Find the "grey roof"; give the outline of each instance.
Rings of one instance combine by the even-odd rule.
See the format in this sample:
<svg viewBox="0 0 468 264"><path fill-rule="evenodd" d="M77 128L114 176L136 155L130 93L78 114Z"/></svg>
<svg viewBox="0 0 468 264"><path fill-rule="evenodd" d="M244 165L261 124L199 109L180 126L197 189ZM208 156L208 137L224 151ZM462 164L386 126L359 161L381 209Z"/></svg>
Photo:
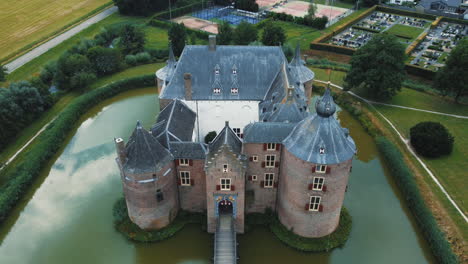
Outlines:
<svg viewBox="0 0 468 264"><path fill-rule="evenodd" d="M186 141L191 141L196 117L196 113L191 110L186 104L179 100L174 100L162 110L158 116L156 124L151 128L151 132L154 137L166 148L170 148L169 142L173 141L177 141L181 142Z"/></svg>
<svg viewBox="0 0 468 264"><path fill-rule="evenodd" d="M174 158L200 159L205 159L207 152L207 146L201 143L191 142L171 142L170 145L170 150Z"/></svg>
<svg viewBox="0 0 468 264"><path fill-rule="evenodd" d="M244 137L243 139L244 143L281 143L290 133L296 124L291 123L275 122L256 122L247 125L244 129Z"/></svg>
<svg viewBox="0 0 468 264"><path fill-rule="evenodd" d="M348 129L342 128L337 120L333 116L334 111L329 111L322 112L322 106L326 105L330 102L335 105L328 88L323 97L316 102L316 109L318 113L310 116L297 124L289 136L282 142L287 150L302 160L317 164L336 164L351 159L356 152L356 146L353 140L349 135ZM320 154L320 148L323 148L324 153Z"/></svg>
<svg viewBox="0 0 468 264"><path fill-rule="evenodd" d="M240 154L242 147L242 143L241 141L230 127L228 122L226 122L226 124L222 131L217 135L209 145L209 151L210 153L215 152L223 146L225 146L229 147L231 151L237 154Z"/></svg>
<svg viewBox="0 0 468 264"><path fill-rule="evenodd" d="M169 57L166 66L160 69L156 72L156 77L167 82L168 81L170 80L173 75L177 65L177 61L176 60L171 46L169 49Z"/></svg>
<svg viewBox="0 0 468 264"><path fill-rule="evenodd" d="M170 152L163 147L149 132L142 127L138 120L136 127L128 141L125 148L127 158L123 166L123 167L126 172L138 174L143 173L157 172L165 166L169 162L173 160L173 157Z"/></svg>
<svg viewBox="0 0 468 264"><path fill-rule="evenodd" d="M168 85L161 93L160 98L166 99L185 98L185 89L183 76L185 72L191 74L192 90L192 100L262 100L270 87L272 81L281 65L285 59L284 55L280 47L260 46L227 46L217 45L215 51L209 51L207 45L201 46L196 46L186 45L176 68L173 76ZM221 94L213 94L213 88L221 88ZM231 94L231 88L238 88L238 95ZM218 75L215 69L219 69Z"/></svg>
<svg viewBox="0 0 468 264"><path fill-rule="evenodd" d="M304 83L314 79L315 73L311 70L305 66L305 62L301 59L300 49L299 42L296 47L295 54L294 58L292 60L289 65L290 70L291 68L291 74L295 77L293 78L303 84Z"/></svg>

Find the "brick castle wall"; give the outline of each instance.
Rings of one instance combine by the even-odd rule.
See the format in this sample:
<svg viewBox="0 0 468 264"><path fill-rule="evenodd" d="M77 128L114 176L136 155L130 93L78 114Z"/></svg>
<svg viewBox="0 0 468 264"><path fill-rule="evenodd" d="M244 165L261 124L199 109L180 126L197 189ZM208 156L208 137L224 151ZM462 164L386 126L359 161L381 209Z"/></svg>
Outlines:
<svg viewBox="0 0 468 264"><path fill-rule="evenodd" d="M206 210L206 180L204 168L205 160L192 160L192 166L176 166L177 170L177 176L178 182L180 179L180 171L190 171L190 176L192 181L190 186L179 185L178 188L180 204L181 209L192 212L202 212Z"/></svg>

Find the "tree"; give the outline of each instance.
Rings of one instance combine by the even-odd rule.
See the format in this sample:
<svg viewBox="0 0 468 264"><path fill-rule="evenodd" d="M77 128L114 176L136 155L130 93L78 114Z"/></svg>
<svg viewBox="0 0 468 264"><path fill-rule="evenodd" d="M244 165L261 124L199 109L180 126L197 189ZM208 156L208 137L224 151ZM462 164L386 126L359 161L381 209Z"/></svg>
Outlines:
<svg viewBox="0 0 468 264"><path fill-rule="evenodd" d="M242 21L235 29L233 33L233 40L234 44L241 45L248 45L248 44L257 40L258 36L257 28L253 25L247 22L243 21Z"/></svg>
<svg viewBox="0 0 468 264"><path fill-rule="evenodd" d="M314 0L312 0L308 8L308 12L306 16L305 17L307 18L311 18L315 17L316 9L317 11L317 5L312 1Z"/></svg>
<svg viewBox="0 0 468 264"><path fill-rule="evenodd" d="M468 38L463 38L457 45L450 54L447 59L446 65L437 73L433 87L441 91L445 94L452 94L455 96L455 100L457 104L461 96L468 95Z"/></svg>
<svg viewBox="0 0 468 264"><path fill-rule="evenodd" d="M404 46L393 36L389 34L376 34L370 41L355 52L351 60L351 67L345 79L345 89L348 90L354 88L363 88L367 95L376 99L388 99L395 95L401 88L402 83L405 78L404 63L406 57Z"/></svg>
<svg viewBox="0 0 468 264"><path fill-rule="evenodd" d="M169 4L167 0L112 0L119 9L119 12L125 15L141 15L145 16L150 14L156 11L161 11L167 9ZM170 1L173 3L175 1Z"/></svg>
<svg viewBox="0 0 468 264"><path fill-rule="evenodd" d="M66 53L60 57L57 63L57 68L54 80L58 88L64 90L69 90L82 89L87 87L96 77L94 70L90 62L87 57L80 54L72 54Z"/></svg>
<svg viewBox="0 0 468 264"><path fill-rule="evenodd" d="M219 26L219 32L217 36L217 42L221 45L228 45L230 44L232 40L233 30L229 23L227 21L223 21Z"/></svg>
<svg viewBox="0 0 468 264"><path fill-rule="evenodd" d="M88 50L87 56L93 66L93 67L98 75L104 75L108 74L113 73L119 70L122 58L119 50L110 48L105 48L100 46L96 46Z"/></svg>
<svg viewBox="0 0 468 264"><path fill-rule="evenodd" d="M174 53L176 56L180 56L185 46L187 35L185 27L183 23L180 24L176 23L172 23L169 29L168 34L169 41L171 42Z"/></svg>
<svg viewBox="0 0 468 264"><path fill-rule="evenodd" d="M437 122L421 122L414 126L410 130L410 141L417 153L426 157L434 158L443 155L447 155L451 153L453 148L454 137L450 134L448 130L441 124Z"/></svg>
<svg viewBox="0 0 468 264"><path fill-rule="evenodd" d="M286 35L284 29L278 24L274 22L269 21L264 27L264 30L262 36L262 43L267 46L276 46L280 45L284 43L286 39Z"/></svg>
<svg viewBox="0 0 468 264"><path fill-rule="evenodd" d="M212 131L210 132L206 135L204 139L206 144L208 144L217 136L217 132L216 131Z"/></svg>
<svg viewBox="0 0 468 264"><path fill-rule="evenodd" d="M235 3L235 8L248 11L254 12L258 12L259 8L259 6L256 2L255 0L236 0Z"/></svg>
<svg viewBox="0 0 468 264"><path fill-rule="evenodd" d="M136 54L144 51L145 38L145 34L141 27L131 24L127 24L122 27L120 34L120 47L122 51L125 55L130 54Z"/></svg>
<svg viewBox="0 0 468 264"><path fill-rule="evenodd" d="M6 67L5 67L1 65L0 66L0 82L6 81L7 71Z"/></svg>

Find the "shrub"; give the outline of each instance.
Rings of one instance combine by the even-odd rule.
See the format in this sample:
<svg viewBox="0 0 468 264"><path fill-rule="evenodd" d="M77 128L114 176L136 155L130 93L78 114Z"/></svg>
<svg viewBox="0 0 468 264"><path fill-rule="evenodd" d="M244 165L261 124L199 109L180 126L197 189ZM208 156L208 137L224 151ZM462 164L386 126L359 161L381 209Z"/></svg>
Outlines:
<svg viewBox="0 0 468 264"><path fill-rule="evenodd" d="M125 24L121 29L119 36L120 38L120 48L124 54L136 54L144 51L145 38L145 34L141 27L131 24Z"/></svg>
<svg viewBox="0 0 468 264"><path fill-rule="evenodd" d="M41 69L39 76L43 83L50 85L52 82L57 70L57 63L56 61L52 61L48 63Z"/></svg>
<svg viewBox="0 0 468 264"><path fill-rule="evenodd" d="M168 33L168 37L173 49L175 56L180 56L185 46L186 39L187 35L186 29L183 23L180 24L176 23L172 23L169 29Z"/></svg>
<svg viewBox="0 0 468 264"><path fill-rule="evenodd" d="M274 22L269 22L264 26L264 30L262 36L262 43L267 46L277 46L282 44L285 42L286 38L285 30L278 24Z"/></svg>
<svg viewBox="0 0 468 264"><path fill-rule="evenodd" d="M139 64L146 64L151 62L151 55L147 52L142 52L135 55L136 61Z"/></svg>
<svg viewBox="0 0 468 264"><path fill-rule="evenodd" d="M86 88L90 81L95 78L95 73L91 63L88 58L80 54L76 54L64 53L59 59L57 63L57 69L56 73L54 77L55 82L58 88L64 90L76 90Z"/></svg>
<svg viewBox="0 0 468 264"><path fill-rule="evenodd" d="M131 66L133 66L137 65L137 63L136 56L134 55L128 55L126 56L125 57L125 63Z"/></svg>
<svg viewBox="0 0 468 264"><path fill-rule="evenodd" d="M417 153L423 156L428 157L434 158L443 155L447 155L451 153L453 148L454 137L450 134L448 130L441 124L436 122L421 122L414 126L410 130L410 137L411 145L413 146Z"/></svg>
<svg viewBox="0 0 468 264"><path fill-rule="evenodd" d="M217 136L217 132L216 131L212 131L210 132L205 136L204 140L206 144L208 144Z"/></svg>
<svg viewBox="0 0 468 264"><path fill-rule="evenodd" d="M235 29L233 33L233 40L234 44L239 45L247 45L252 42L257 40L258 36L258 32L256 27L248 22L242 21Z"/></svg>
<svg viewBox="0 0 468 264"><path fill-rule="evenodd" d="M384 137L376 137L376 143L379 150L383 155L387 163L392 175L399 186L399 188L406 199L407 204L410 208L421 230L429 245L434 256L435 256L439 263L458 263L457 257L454 254L444 234L440 229L431 212L426 205L417 185L415 181L414 176L406 164L401 153L394 144Z"/></svg>
<svg viewBox="0 0 468 264"><path fill-rule="evenodd" d="M113 73L120 69L121 61L121 55L119 49L105 48L101 46L95 46L97 47L90 48L87 53L88 58L92 64L95 70L98 75L105 75Z"/></svg>
<svg viewBox="0 0 468 264"><path fill-rule="evenodd" d="M1 65L0 66L0 82L2 82L6 80L7 72L7 71L6 67L5 67Z"/></svg>

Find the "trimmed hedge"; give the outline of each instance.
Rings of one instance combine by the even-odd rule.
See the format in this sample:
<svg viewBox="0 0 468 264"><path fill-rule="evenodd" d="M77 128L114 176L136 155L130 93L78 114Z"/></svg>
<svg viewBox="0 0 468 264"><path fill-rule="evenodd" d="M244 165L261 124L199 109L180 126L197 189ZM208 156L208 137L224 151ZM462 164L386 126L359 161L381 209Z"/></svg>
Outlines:
<svg viewBox="0 0 468 264"><path fill-rule="evenodd" d="M361 30L370 32L375 33L380 33L381 31L382 30L378 30L365 27L359 26L352 26L353 29Z"/></svg>
<svg viewBox="0 0 468 264"><path fill-rule="evenodd" d="M355 49L342 46L332 45L334 44L322 43L316 43L312 42L311 44L310 42L310 49L320 50L332 52L341 54L348 55L350 56L354 54L356 50Z"/></svg>
<svg viewBox="0 0 468 264"><path fill-rule="evenodd" d="M468 20L457 19L455 18L445 17L441 17L441 21L446 22L462 24L468 25Z"/></svg>
<svg viewBox="0 0 468 264"><path fill-rule="evenodd" d="M186 224L206 224L206 215L201 213L192 213L184 211L180 211L172 223L162 229L149 231L143 230L131 221L129 217L125 199L122 197L115 202L113 209L114 225L115 229L121 233L130 240L138 242L159 242L170 238L185 227Z"/></svg>
<svg viewBox="0 0 468 264"><path fill-rule="evenodd" d="M415 217L419 227L430 247L432 252L437 259L439 263L458 263L458 259L451 249L450 245L446 239L444 234L440 229L435 219L430 210L426 205L414 178L415 178L411 171L406 164L401 153L395 145L387 139L383 137L376 137L376 143L379 150L383 155L393 176L404 196L406 200L406 204L411 208L411 211Z"/></svg>
<svg viewBox="0 0 468 264"><path fill-rule="evenodd" d="M423 32L416 40L412 42L412 44L407 47L405 51L405 52L408 56L420 43L424 40L428 33L427 32Z"/></svg>
<svg viewBox="0 0 468 264"><path fill-rule="evenodd" d="M393 8L382 6L377 6L376 12L377 11L389 13L400 15L413 17L430 20L436 20L437 16L423 13L413 12L405 10Z"/></svg>
<svg viewBox="0 0 468 264"><path fill-rule="evenodd" d="M76 128L76 124L80 117L92 107L104 100L112 97L122 92L133 89L146 87L154 85L154 75L150 74L121 80L98 89L93 90L79 97L62 112L47 128L38 138L33 146L27 153L23 162L19 164L5 175L7 179L5 184L0 189L0 224L6 219L13 208L27 191L29 187L41 173L43 169L47 167L49 162L60 149L70 132Z"/></svg>
<svg viewBox="0 0 468 264"><path fill-rule="evenodd" d="M406 64L405 65L405 69L408 74L416 75L417 76L422 77L429 80L433 80L434 76L435 76L435 72L430 70L416 65Z"/></svg>

